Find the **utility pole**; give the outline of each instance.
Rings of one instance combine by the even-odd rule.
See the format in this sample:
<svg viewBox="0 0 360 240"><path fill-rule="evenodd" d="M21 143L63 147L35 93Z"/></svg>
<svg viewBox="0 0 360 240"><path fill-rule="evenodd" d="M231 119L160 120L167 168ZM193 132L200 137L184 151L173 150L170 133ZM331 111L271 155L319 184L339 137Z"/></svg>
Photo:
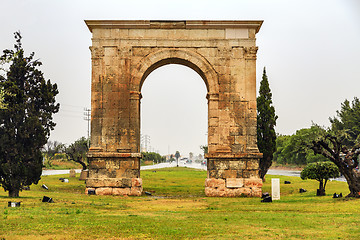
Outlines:
<svg viewBox="0 0 360 240"><path fill-rule="evenodd" d="M87 108L84 108L84 120L88 122L87 136L88 142L88 148L90 148L90 137L89 139L90 133L90 126L91 114L91 110Z"/></svg>

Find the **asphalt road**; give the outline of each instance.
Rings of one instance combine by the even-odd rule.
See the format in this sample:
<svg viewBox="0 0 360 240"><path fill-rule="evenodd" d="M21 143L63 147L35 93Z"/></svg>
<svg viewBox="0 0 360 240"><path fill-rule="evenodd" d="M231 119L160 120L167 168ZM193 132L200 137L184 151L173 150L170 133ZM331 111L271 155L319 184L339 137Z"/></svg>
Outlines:
<svg viewBox="0 0 360 240"><path fill-rule="evenodd" d="M42 173L43 176L50 175L54 175L69 174L70 170L43 170ZM75 169L76 173L80 173L81 171L81 169L76 169L76 171Z"/></svg>

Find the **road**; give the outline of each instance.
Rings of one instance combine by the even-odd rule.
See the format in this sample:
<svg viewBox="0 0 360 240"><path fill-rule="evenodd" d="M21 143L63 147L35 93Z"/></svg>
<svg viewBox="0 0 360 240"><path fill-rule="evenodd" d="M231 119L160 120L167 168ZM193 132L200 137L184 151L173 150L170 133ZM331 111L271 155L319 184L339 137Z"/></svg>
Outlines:
<svg viewBox="0 0 360 240"><path fill-rule="evenodd" d="M269 175L273 175L288 176L300 177L300 171L286 170L270 169L268 172ZM147 170L164 168L169 167L176 167L176 162L171 162L173 163L163 163L151 165L143 166L141 166L140 170ZM183 162L179 162L179 167L185 167L198 169L207 170L207 166L203 165L197 163L187 164ZM52 175L69 174L69 170L43 170L42 176L43 175ZM333 180L340 181L344 181L345 183L346 179L343 177L339 177L341 178L331 179ZM80 173L82 169L75 169L76 173Z"/></svg>
<svg viewBox="0 0 360 240"><path fill-rule="evenodd" d="M43 170L42 173L43 176L50 175L54 175L69 174L69 171L71 170ZM81 169L76 169L76 171L75 169L76 173L80 173L81 171Z"/></svg>
<svg viewBox="0 0 360 240"><path fill-rule="evenodd" d="M153 165L141 166L140 170L156 169L170 167L176 167L176 162L171 162L173 163L162 163ZM187 164L186 164L183 162L179 162L179 167L186 167L198 169L207 170L206 165L202 165L197 163Z"/></svg>
<svg viewBox="0 0 360 240"><path fill-rule="evenodd" d="M172 163L163 163L152 165L145 166L141 166L141 170L157 169L169 167L176 167L176 163L174 162ZM69 171L71 170L43 170L42 174L43 176L50 175L54 175L69 174ZM203 166L200 164L195 163L191 164L186 164L182 162L178 164L181 167L188 167L193 168L206 170L206 166ZM81 169L75 169L76 173L80 173L81 171Z"/></svg>

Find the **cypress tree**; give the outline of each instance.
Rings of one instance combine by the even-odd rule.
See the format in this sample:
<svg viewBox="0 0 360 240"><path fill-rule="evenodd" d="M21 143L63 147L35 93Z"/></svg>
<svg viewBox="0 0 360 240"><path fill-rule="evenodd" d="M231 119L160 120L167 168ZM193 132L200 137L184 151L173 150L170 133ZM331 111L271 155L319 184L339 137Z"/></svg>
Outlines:
<svg viewBox="0 0 360 240"><path fill-rule="evenodd" d="M257 135L258 147L261 153L263 153L263 157L260 161L259 166L259 175L263 180L265 176L272 163L273 154L276 150L276 133L274 128L276 124L277 117L275 113L275 109L272 103L272 94L270 89L265 67L264 67L262 79L260 83L259 95L257 98Z"/></svg>
<svg viewBox="0 0 360 240"><path fill-rule="evenodd" d="M20 33L16 31L15 36L16 42L14 46L16 50L4 50L0 60L2 66L9 66L4 75L0 75L0 88L5 90L4 102L6 109L0 109L0 183L6 192L8 191L10 197L18 197L20 192L23 188L39 181L42 173L42 154L41 149L46 143L55 124L52 120L52 114L58 112L60 105L55 103L55 97L58 93L57 84L51 84L50 80L45 80L43 74L38 68L41 64L39 60L34 60L34 53L31 53L29 57L24 56L24 51L22 47ZM0 68L4 71L4 67Z"/></svg>

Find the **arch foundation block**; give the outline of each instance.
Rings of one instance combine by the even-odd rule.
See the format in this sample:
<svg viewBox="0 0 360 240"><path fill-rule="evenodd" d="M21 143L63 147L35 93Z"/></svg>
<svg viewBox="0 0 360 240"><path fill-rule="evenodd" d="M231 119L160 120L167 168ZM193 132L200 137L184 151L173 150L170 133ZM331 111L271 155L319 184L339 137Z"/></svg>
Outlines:
<svg viewBox="0 0 360 240"><path fill-rule="evenodd" d="M140 196L143 191L142 180L140 177L140 158L141 154L123 153L94 153L88 152L89 164L89 176L86 180L86 188L85 193L89 195L89 189L91 193L94 191L96 195L119 195Z"/></svg>
<svg viewBox="0 0 360 240"><path fill-rule="evenodd" d="M259 161L262 155L254 153L252 154L210 154L207 155L207 165L208 177L205 181L205 195L211 197L238 197L242 196L261 197L262 191L262 179L260 178L258 173L259 169Z"/></svg>

